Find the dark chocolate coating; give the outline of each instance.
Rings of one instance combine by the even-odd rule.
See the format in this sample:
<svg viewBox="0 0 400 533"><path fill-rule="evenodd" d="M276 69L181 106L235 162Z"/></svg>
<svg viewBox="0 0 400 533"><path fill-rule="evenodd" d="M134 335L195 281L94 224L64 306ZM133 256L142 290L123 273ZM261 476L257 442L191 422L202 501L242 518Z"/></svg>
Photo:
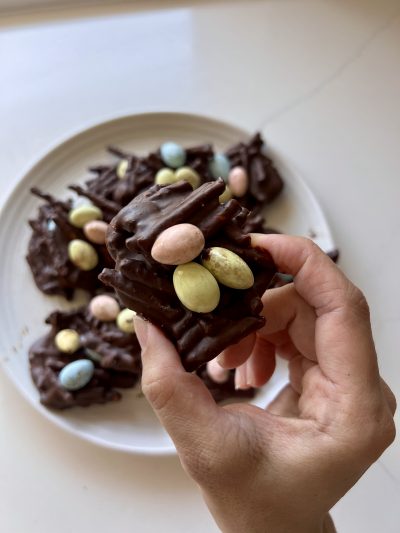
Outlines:
<svg viewBox="0 0 400 533"><path fill-rule="evenodd" d="M108 151L121 160L128 160L128 168L124 178L118 178L117 173L117 164L95 166L89 169L97 175L86 182L84 187L73 185L69 188L82 196L86 196L98 207L103 210L104 218L108 223L120 210L139 194L154 184L157 171L166 166L161 158L160 151L141 157L129 153L114 147L109 147ZM213 180L209 170L209 163L213 155L213 148L208 144L186 148L186 159L185 166L189 166L198 172L202 183Z"/></svg>
<svg viewBox="0 0 400 533"><path fill-rule="evenodd" d="M210 181L215 181L215 180L210 171L210 163L214 155L214 151L212 145L208 144L205 144L197 146L191 147L186 149L186 159L185 166L188 166L192 168L199 174L200 180L200 185Z"/></svg>
<svg viewBox="0 0 400 533"><path fill-rule="evenodd" d="M71 225L67 218L72 206L71 200L63 201L55 199L53 196L43 193L34 187L31 192L47 202L40 206L37 218L28 221L33 231L28 246L28 252L26 257L32 272L37 287L47 295L60 295L70 300L76 288L84 289L92 293L103 287L98 279L98 275L105 266L112 266L113 264L105 245L98 245L91 243L96 250L99 258L99 263L95 268L89 271L84 271L75 266L68 258L68 243L74 239L81 239L86 240L82 230ZM49 230L48 223L51 219L55 224L54 230Z"/></svg>
<svg viewBox="0 0 400 533"><path fill-rule="evenodd" d="M271 257L266 251L250 247L250 237L241 231L248 213L235 199L220 205L218 199L226 187L222 180L206 183L195 190L186 182L180 182L166 187L154 186L137 197L111 221L107 239L107 244L111 255L116 262L115 269L105 269L100 276L102 282L113 287L124 305L132 309L162 329L175 345L187 370L194 370L213 358L223 350L264 325L265 320L260 314L262 307L261 296L269 284L276 270ZM243 258L252 270L255 278L254 286L246 290L236 290L220 285L221 297L218 307L211 313L194 313L183 306L175 294L172 278L175 267L157 263L151 256L151 249L158 235L167 228L179 223L190 223L199 227L205 237L206 247L220 246L231 250Z"/></svg>
<svg viewBox="0 0 400 533"><path fill-rule="evenodd" d="M61 410L77 406L87 407L93 404L99 404L121 400L121 393L115 389L133 387L140 378L141 370L140 347L134 334L127 334L118 329L114 322L102 322L94 318L86 307L75 311L62 312L56 310L45 320L51 327L51 331L34 343L30 349L29 358L32 378L40 393L41 403L50 408ZM95 362L95 375L85 387L77 391L68 391L58 382L58 374L65 365L75 360L88 357L86 348L99 355L99 360ZM208 375L205 366L196 372L210 391L216 402L238 398L253 398L255 390L236 391L234 385L234 371L230 372L227 382L220 384L214 382ZM82 347L73 355L60 352L54 344L54 338L58 331L68 328L76 330L80 335Z"/></svg>
<svg viewBox="0 0 400 533"><path fill-rule="evenodd" d="M77 185L71 185L70 189L88 198L103 211L104 219L108 222L126 205L139 194L153 185L157 171L166 166L162 160L159 150L144 157L140 157L115 147L109 147L108 151L119 159L128 161L128 167L125 177L121 179L116 175L118 162L108 165L98 165L89 169L97 175L86 182L84 187ZM246 195L238 200L243 206L253 212L248 219L248 232L253 231L267 233L272 232L265 228L264 217L259 213L263 206L273 200L282 190L283 182L271 161L263 152L264 143L260 133L256 133L248 143L241 142L228 149L227 154L233 166L243 166L247 171L249 178L249 189ZM196 170L200 177L200 184L215 180L212 175L209 168L214 152L212 145L206 144L186 148L186 165Z"/></svg>
<svg viewBox="0 0 400 533"><path fill-rule="evenodd" d="M101 322L91 316L89 311L85 309L65 312L57 311L50 314L46 321L51 327L51 331L33 344L29 352L29 358L31 374L33 380L40 393L40 399L42 404L55 409L63 409L76 406L86 407L93 404L119 400L122 395L114 388L126 388L133 387L137 381L141 371L140 348L135 335L121 332L114 322ZM58 382L58 374L65 365L75 360L90 358L84 348L90 349L98 354L100 360L95 363L95 372L93 377L87 385L78 391L68 391ZM76 330L80 334L82 346L73 355L60 352L55 345L54 340L55 336L60 330L69 328Z"/></svg>
<svg viewBox="0 0 400 533"><path fill-rule="evenodd" d="M283 181L273 163L271 159L267 157L264 151L264 143L260 133L258 132L250 139L248 143L240 142L227 150L226 154L231 163L232 167L241 166L246 170L249 180L249 187L247 193L239 200L242 205L257 214L263 206L273 201L280 193L283 187Z"/></svg>
<svg viewBox="0 0 400 533"><path fill-rule="evenodd" d="M160 158L151 155L141 158L113 147L109 147L109 152L118 157L120 161L110 165L103 165L90 168L91 171L97 175L85 182L85 186L71 185L70 189L78 193L79 195L88 197L96 206L103 210L105 220L108 222L117 214L119 210L137 195L137 194L151 186L154 182L154 176L158 169L162 167L162 163ZM124 159L128 161L128 168L124 178L117 177L117 168L119 162Z"/></svg>
<svg viewBox="0 0 400 533"><path fill-rule="evenodd" d="M273 234L277 234L282 233L278 230L267 226L265 220L264 216L254 210L253 212L250 212L242 228L244 233L254 233Z"/></svg>

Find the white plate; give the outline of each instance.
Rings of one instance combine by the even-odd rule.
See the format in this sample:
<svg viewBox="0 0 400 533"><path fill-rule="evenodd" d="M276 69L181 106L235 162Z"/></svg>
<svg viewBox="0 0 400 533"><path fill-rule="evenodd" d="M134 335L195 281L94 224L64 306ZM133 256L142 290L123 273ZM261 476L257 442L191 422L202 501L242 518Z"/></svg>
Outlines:
<svg viewBox="0 0 400 533"><path fill-rule="evenodd" d="M175 453L174 446L144 398L140 396L138 390L123 391L122 402L87 408L78 408L63 412L50 411L39 403L38 394L30 378L27 355L30 344L47 330L43 320L53 308L67 306L62 299L43 296L34 285L25 257L30 231L26 220L35 215L39 203L28 191L34 185L57 196L68 196L66 185L81 182L88 177L86 167L113 159L105 153L104 146L111 144L143 154L153 149L169 138L186 146L211 141L217 149L222 150L240 140L248 138L249 133L231 125L200 116L171 113L153 113L125 117L99 124L70 138L52 150L23 177L5 204L0 217L0 247L2 254L0 265L0 290L2 305L0 309L0 357L6 371L16 386L30 403L54 423L82 438L103 446L134 453L159 454ZM284 178L286 187L282 195L267 211L268 224L285 232L305 235L316 234L315 240L326 250L334 248L332 237L324 216L315 198L302 179L281 163L276 154L272 154ZM266 405L287 380L283 364L278 369L270 383L261 390L253 403L262 406Z"/></svg>

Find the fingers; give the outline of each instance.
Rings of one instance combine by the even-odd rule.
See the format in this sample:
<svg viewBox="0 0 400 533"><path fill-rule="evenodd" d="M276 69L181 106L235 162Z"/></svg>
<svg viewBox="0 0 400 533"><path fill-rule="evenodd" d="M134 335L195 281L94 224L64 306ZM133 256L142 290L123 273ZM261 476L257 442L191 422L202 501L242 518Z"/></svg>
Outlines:
<svg viewBox="0 0 400 533"><path fill-rule="evenodd" d="M380 382L381 384L381 388L384 396L388 404L390 410L393 416L395 414L397 407L397 403L396 398L392 391L383 379L381 378Z"/></svg>
<svg viewBox="0 0 400 533"><path fill-rule="evenodd" d="M248 382L249 381L248 376L248 367L249 359L247 359L244 363L237 367L235 371L235 389L238 390L246 390L252 387L251 386Z"/></svg>
<svg viewBox="0 0 400 533"><path fill-rule="evenodd" d="M253 348L256 339L256 335L252 334L244 338L236 344L230 346L225 350L218 355L217 360L220 365L224 368L229 369L235 368L241 365L249 356Z"/></svg>
<svg viewBox="0 0 400 533"><path fill-rule="evenodd" d="M271 377L275 369L276 364L275 357L275 347L263 339L258 339L249 358L243 364L236 368L235 375L235 388L244 390L250 388L255 388L260 387L266 383Z"/></svg>
<svg viewBox="0 0 400 533"><path fill-rule="evenodd" d="M272 256L279 270L294 276L296 289L306 302L320 314L330 311L342 306L347 299L345 294L348 290L350 282L326 254L315 244L310 239L280 235L252 234L252 245L256 247L265 248Z"/></svg>
<svg viewBox="0 0 400 533"><path fill-rule="evenodd" d="M262 351L269 343L278 348L279 355L288 360L299 352L316 361L315 344L315 312L298 294L292 284L283 287L266 291L263 297L264 308L263 313L267 317L266 325L254 335L248 337L228 348L218 356L218 362L225 368L233 368L240 367L245 362L256 347L257 355L257 363L251 367L262 369ZM256 374L254 382L259 382L265 378L261 373L259 378ZM240 373L244 374L244 369L242 369ZM268 368L271 363L267 362Z"/></svg>
<svg viewBox="0 0 400 533"><path fill-rule="evenodd" d="M196 442L200 443L207 438L207 429L219 415L218 409L208 390L196 375L186 372L174 347L157 328L150 323L137 318L135 318L135 330L142 349L142 362L143 366L142 383L142 390L155 411L158 417L178 448L184 449Z"/></svg>
<svg viewBox="0 0 400 533"><path fill-rule="evenodd" d="M296 357L292 358L289 362L289 380L291 385L295 391L299 394L301 394L303 389L303 378L308 369L317 364L305 358L299 353Z"/></svg>
<svg viewBox="0 0 400 533"><path fill-rule="evenodd" d="M366 394L374 387L379 387L379 376L375 350L370 325L368 307L362 293L351 283L331 260L314 244L308 239L278 235L264 235L252 234L252 245L268 249L279 269L294 276L294 287L305 302L314 308L317 318L315 328L315 343L318 362L324 375L334 383L350 390L362 390ZM268 308L266 314L268 318Z"/></svg>
<svg viewBox="0 0 400 533"><path fill-rule="evenodd" d="M267 406L266 410L270 413L278 416L291 417L297 417L299 413L298 405L299 395L292 387L289 383L280 391L275 399Z"/></svg>
<svg viewBox="0 0 400 533"><path fill-rule="evenodd" d="M274 372L276 364L275 351L275 347L265 339L259 338L254 346L253 350L250 357L246 363L248 365L247 374L247 384L255 388L260 387L266 383L270 379Z"/></svg>
<svg viewBox="0 0 400 533"><path fill-rule="evenodd" d="M289 340L300 353L312 360L316 361L315 340L315 327L316 317L314 309L298 294L293 284L279 288L268 290L263 294L263 302L264 308L263 313L266 317L266 324L257 334L278 346L287 344Z"/></svg>

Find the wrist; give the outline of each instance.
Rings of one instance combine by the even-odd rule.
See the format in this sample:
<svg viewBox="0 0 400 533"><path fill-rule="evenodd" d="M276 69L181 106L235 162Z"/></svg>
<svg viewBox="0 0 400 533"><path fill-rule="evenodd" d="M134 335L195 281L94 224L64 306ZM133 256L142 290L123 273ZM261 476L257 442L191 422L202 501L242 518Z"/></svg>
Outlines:
<svg viewBox="0 0 400 533"><path fill-rule="evenodd" d="M214 515L214 519L223 533L307 533L337 533L334 528L326 528L323 520L319 520L307 522L300 522L299 520L282 518L282 520L275 518L271 520L269 519L264 520L256 517L243 517L236 519L238 517L225 517Z"/></svg>
<svg viewBox="0 0 400 533"><path fill-rule="evenodd" d="M214 498L209 498L203 491L203 496L212 515L217 524L223 533L332 533L336 533L333 523L329 515L322 514L318 516L304 513L299 513L274 509L269 509L265 506L251 505L251 501L236 501L233 506L228 500L220 500L216 502Z"/></svg>
<svg viewBox="0 0 400 533"><path fill-rule="evenodd" d="M332 528L326 529L326 522L325 518L312 518L304 519L294 516L274 516L266 519L264 523L254 524L254 529L248 528L244 530L250 533L336 533L336 529ZM233 533L233 531L227 530L226 533Z"/></svg>

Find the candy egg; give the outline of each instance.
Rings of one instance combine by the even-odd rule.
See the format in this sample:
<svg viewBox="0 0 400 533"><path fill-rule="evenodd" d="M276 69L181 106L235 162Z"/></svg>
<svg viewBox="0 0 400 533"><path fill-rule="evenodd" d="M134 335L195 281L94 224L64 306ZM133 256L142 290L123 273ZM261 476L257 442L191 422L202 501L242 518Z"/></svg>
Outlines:
<svg viewBox="0 0 400 533"><path fill-rule="evenodd" d="M128 170L129 164L128 160L124 159L122 159L118 164L116 170L116 174L119 179L124 179Z"/></svg>
<svg viewBox="0 0 400 533"><path fill-rule="evenodd" d="M165 164L173 168L177 168L183 166L185 162L186 158L186 153L182 146L176 143L172 142L167 142L162 144L160 148L161 157Z"/></svg>
<svg viewBox="0 0 400 533"><path fill-rule="evenodd" d="M75 208L70 211L68 216L70 224L78 228L83 228L85 224L93 220L101 219L103 216L102 211L97 207L93 205L89 204L85 204Z"/></svg>
<svg viewBox="0 0 400 533"><path fill-rule="evenodd" d="M228 287L236 289L247 289L253 286L254 282L254 277L252 271L244 260L232 251L221 247L212 247L206 251L202 260L203 266L222 284Z"/></svg>
<svg viewBox="0 0 400 533"><path fill-rule="evenodd" d="M125 333L135 333L134 322L134 318L137 314L132 310L127 308L119 312L116 321L117 325L119 329Z"/></svg>
<svg viewBox="0 0 400 533"><path fill-rule="evenodd" d="M230 162L228 158L224 154L220 153L216 153L210 163L210 169L212 176L216 179L219 177L221 177L226 181L228 177L230 169Z"/></svg>
<svg viewBox="0 0 400 533"><path fill-rule="evenodd" d="M215 358L207 363L206 367L208 376L216 383L221 384L226 382L229 378L229 370L222 368L219 364Z"/></svg>
<svg viewBox="0 0 400 533"><path fill-rule="evenodd" d="M53 232L55 231L57 226L54 220L53 219L49 219L47 222L47 229L49 232Z"/></svg>
<svg viewBox="0 0 400 533"><path fill-rule="evenodd" d="M189 167L182 167L175 171L176 182L177 181L183 180L189 182L193 189L194 189L198 188L200 184L200 177L198 173L193 169Z"/></svg>
<svg viewBox="0 0 400 533"><path fill-rule="evenodd" d="M176 182L176 176L174 171L169 168L161 168L157 173L155 177L155 183L158 185L168 185Z"/></svg>
<svg viewBox="0 0 400 533"><path fill-rule="evenodd" d="M75 208L83 206L92 205L93 205L88 198L81 196L77 196L72 198L72 207Z"/></svg>
<svg viewBox="0 0 400 533"><path fill-rule="evenodd" d="M106 236L108 225L106 222L99 220L93 220L85 224L83 231L88 240L96 244L105 244Z"/></svg>
<svg viewBox="0 0 400 533"><path fill-rule="evenodd" d="M89 383L93 376L94 372L94 365L92 361L87 359L80 359L67 364L61 371L58 377L60 384L66 389L72 391L79 390Z"/></svg>
<svg viewBox="0 0 400 533"><path fill-rule="evenodd" d="M75 352L79 349L81 343L80 338L78 332L72 329L63 329L58 332L54 338L54 342L58 350L62 352L71 354Z"/></svg>
<svg viewBox="0 0 400 533"><path fill-rule="evenodd" d="M220 292L218 284L215 278L208 270L197 263L192 262L178 266L175 270L173 276L173 283L175 291L179 299L185 307L194 312L201 313L207 313L213 311L218 305L220 298Z"/></svg>
<svg viewBox="0 0 400 533"><path fill-rule="evenodd" d="M85 241L79 239L75 239L70 241L68 245L68 256L71 262L80 269L86 271L91 270L97 266L98 262L98 256L96 250L90 244Z"/></svg>
<svg viewBox="0 0 400 533"><path fill-rule="evenodd" d="M202 252L205 242L204 235L198 227L187 223L182 223L170 227L165 230L158 236L153 245L151 252L152 258L162 264L173 265L178 265L190 262Z"/></svg>
<svg viewBox="0 0 400 533"><path fill-rule="evenodd" d="M248 189L249 182L247 173L245 169L240 166L236 166L230 170L228 177L228 183L231 191L233 195L237 197L241 197L245 195Z"/></svg>
<svg viewBox="0 0 400 533"><path fill-rule="evenodd" d="M91 301L89 305L89 309L92 315L99 320L105 322L114 321L117 317L120 311L120 307L118 303L112 296L106 295L99 295L94 297Z"/></svg>
<svg viewBox="0 0 400 533"><path fill-rule="evenodd" d="M224 191L219 197L219 203L221 204L225 203L231 199L232 199L232 194L230 190L229 186L226 186Z"/></svg>

